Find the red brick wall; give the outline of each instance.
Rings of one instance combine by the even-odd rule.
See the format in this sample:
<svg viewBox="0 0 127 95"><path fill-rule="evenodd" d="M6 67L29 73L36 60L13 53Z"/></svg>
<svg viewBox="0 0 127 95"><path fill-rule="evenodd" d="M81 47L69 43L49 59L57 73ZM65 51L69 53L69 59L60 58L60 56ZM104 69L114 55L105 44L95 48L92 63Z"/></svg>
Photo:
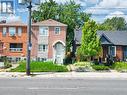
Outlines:
<svg viewBox="0 0 127 95"><path fill-rule="evenodd" d="M4 47L6 47L6 49L4 49L4 55L9 56L26 56L27 50L26 46L27 48L27 27L26 26L22 26L22 34L23 35L19 36L16 34L17 35L13 37L9 36L9 34L8 27L10 26L6 26L7 30L7 32L6 37L3 37L2 34L3 27L1 25L0 30L0 39L3 43L4 41ZM9 49L9 43L23 43L23 50L20 52L10 52ZM17 34L18 27L17 25L16 28L16 32Z"/></svg>
<svg viewBox="0 0 127 95"><path fill-rule="evenodd" d="M118 60L123 60L123 47L121 46L116 46L116 56Z"/></svg>
<svg viewBox="0 0 127 95"><path fill-rule="evenodd" d="M32 47L31 56L35 58L36 56L37 58L38 45L38 39L39 31L39 27L35 26L33 27L32 28Z"/></svg>
<svg viewBox="0 0 127 95"><path fill-rule="evenodd" d="M49 27L49 49L48 56L49 58L53 58L53 45L55 42L59 40L64 42L66 45L66 27L61 27L61 31L59 35L56 35L54 31L54 27Z"/></svg>

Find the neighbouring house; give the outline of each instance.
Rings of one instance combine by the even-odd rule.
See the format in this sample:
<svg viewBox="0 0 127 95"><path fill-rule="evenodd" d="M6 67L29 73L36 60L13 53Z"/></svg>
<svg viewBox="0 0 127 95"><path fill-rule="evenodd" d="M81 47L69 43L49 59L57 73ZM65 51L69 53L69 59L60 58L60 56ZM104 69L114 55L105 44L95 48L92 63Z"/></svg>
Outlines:
<svg viewBox="0 0 127 95"><path fill-rule="evenodd" d="M37 60L42 61L48 61L46 60L52 61L58 63L63 63L63 60L65 56L66 42L66 35L67 25L56 21L51 19L49 19L47 20L35 23L32 24L33 28L32 29L33 34L32 38L33 38L32 42L34 50L33 49L32 53L34 56L36 53L37 57L36 55Z"/></svg>
<svg viewBox="0 0 127 95"><path fill-rule="evenodd" d="M27 39L27 27L24 23L20 22L13 22L9 23L3 22L5 23L1 23L0 26L0 56L7 56L9 60L14 61L16 61L21 60L21 59L26 57Z"/></svg>
<svg viewBox="0 0 127 95"><path fill-rule="evenodd" d="M97 31L97 34L100 39L102 48L102 52L101 56L103 61L105 60L107 56L111 56L112 57L117 61L127 61L127 31ZM76 46L80 46L81 42L82 31L79 29L80 30L75 30L75 40Z"/></svg>

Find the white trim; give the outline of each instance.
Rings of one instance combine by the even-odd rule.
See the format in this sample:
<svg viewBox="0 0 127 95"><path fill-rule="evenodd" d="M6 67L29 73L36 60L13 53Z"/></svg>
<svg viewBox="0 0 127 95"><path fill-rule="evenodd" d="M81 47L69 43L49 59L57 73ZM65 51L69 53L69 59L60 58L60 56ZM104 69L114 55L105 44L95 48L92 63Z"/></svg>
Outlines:
<svg viewBox="0 0 127 95"><path fill-rule="evenodd" d="M49 36L49 27L41 26L39 26L39 36ZM41 28L47 28L48 29L47 32L48 32L47 35L41 35L40 32Z"/></svg>
<svg viewBox="0 0 127 95"><path fill-rule="evenodd" d="M110 47L114 47L115 49L115 55L112 57L116 57L116 46L109 46L108 49L108 54L110 54Z"/></svg>
<svg viewBox="0 0 127 95"><path fill-rule="evenodd" d="M6 36L7 34L7 27L3 27L2 32L2 36ZM4 35L4 33L5 33L5 34Z"/></svg>
<svg viewBox="0 0 127 95"><path fill-rule="evenodd" d="M16 36L16 27L10 27L8 28L9 36ZM14 34L13 35L10 33L10 29L14 29Z"/></svg>
<svg viewBox="0 0 127 95"><path fill-rule="evenodd" d="M63 43L59 41L57 41L52 47L53 49L53 62L55 62L56 57L56 53L55 46L57 43L58 42L60 42L63 47L64 50L62 58L64 59L65 57L65 47ZM58 63L61 64L63 64L63 60L62 59L62 63Z"/></svg>
<svg viewBox="0 0 127 95"><path fill-rule="evenodd" d="M65 46L66 46L64 42L60 40L55 41L52 45L53 46L57 43L59 42L63 44Z"/></svg>
<svg viewBox="0 0 127 95"><path fill-rule="evenodd" d="M49 45L48 44L38 44L38 52L42 53L48 53L49 49L48 51L49 48ZM44 52L42 48L41 52L39 49L39 45L45 46L44 45L46 46L47 45L47 50L45 51ZM38 53L38 54L39 54L40 53Z"/></svg>
<svg viewBox="0 0 127 95"><path fill-rule="evenodd" d="M54 27L54 33L55 35L59 35L61 34L61 27ZM59 28L59 33L57 34L56 33L56 28Z"/></svg>

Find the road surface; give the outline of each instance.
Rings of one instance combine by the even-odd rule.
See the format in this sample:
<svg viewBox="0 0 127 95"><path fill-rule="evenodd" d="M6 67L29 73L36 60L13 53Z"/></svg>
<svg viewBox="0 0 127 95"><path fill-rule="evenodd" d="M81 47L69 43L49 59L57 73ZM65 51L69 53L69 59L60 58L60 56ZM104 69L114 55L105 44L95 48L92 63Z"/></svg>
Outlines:
<svg viewBox="0 0 127 95"><path fill-rule="evenodd" d="M90 79L70 78L49 78L51 79L45 78L20 78L22 79L16 78L9 78L11 79L4 78L2 79L1 77L0 82L0 95L127 95L127 80L123 79Z"/></svg>

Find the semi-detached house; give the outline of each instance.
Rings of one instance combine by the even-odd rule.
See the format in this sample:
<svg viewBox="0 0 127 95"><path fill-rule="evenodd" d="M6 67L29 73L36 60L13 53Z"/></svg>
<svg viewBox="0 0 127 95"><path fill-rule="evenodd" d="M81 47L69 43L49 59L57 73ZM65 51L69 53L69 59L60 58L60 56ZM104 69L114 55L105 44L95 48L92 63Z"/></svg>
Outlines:
<svg viewBox="0 0 127 95"><path fill-rule="evenodd" d="M56 21L51 19L40 22L34 23L32 25L32 44L31 57L33 60L44 61L53 61L57 63L63 63L63 60L65 56L66 37L66 33L67 25ZM0 24L0 56L6 56L10 58L11 59L15 60L19 60L23 58L26 58L27 50L27 25L20 22L17 22L13 23L8 23Z"/></svg>

